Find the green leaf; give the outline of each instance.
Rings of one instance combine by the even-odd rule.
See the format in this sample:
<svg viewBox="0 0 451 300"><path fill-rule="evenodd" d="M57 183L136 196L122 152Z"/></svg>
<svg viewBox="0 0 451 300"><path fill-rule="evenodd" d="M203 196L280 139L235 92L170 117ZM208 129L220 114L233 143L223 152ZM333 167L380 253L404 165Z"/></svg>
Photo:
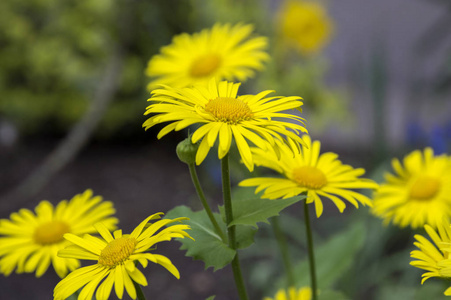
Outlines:
<svg viewBox="0 0 451 300"><path fill-rule="evenodd" d="M214 300L216 296L214 295L209 297L205 300Z"/></svg>
<svg viewBox="0 0 451 300"><path fill-rule="evenodd" d="M268 219L274 216L278 216L283 209L305 198L305 196L297 196L290 198L273 200L256 198L244 200L240 197L232 199L232 206L234 219L228 226L239 225L245 225L257 228L257 223L260 222L269 223ZM224 208L220 207L221 214L224 215ZM244 192L240 196L246 193Z"/></svg>
<svg viewBox="0 0 451 300"><path fill-rule="evenodd" d="M437 299L437 300L441 299L446 300L444 299L449 299L448 297L444 295L444 291L449 287L446 281L436 282L438 281L432 281L430 282L428 281L421 285L414 290L416 290L415 297L411 299L420 300Z"/></svg>
<svg viewBox="0 0 451 300"><path fill-rule="evenodd" d="M236 226L236 245L237 249L242 249L246 248L250 246L254 243L254 236L257 230L251 227L247 226Z"/></svg>
<svg viewBox="0 0 451 300"><path fill-rule="evenodd" d="M320 290L319 294L318 295L319 300L349 300L349 298L347 297L341 292L329 290Z"/></svg>
<svg viewBox="0 0 451 300"><path fill-rule="evenodd" d="M196 260L202 260L205 264L205 268L213 267L215 271L224 267L231 262L235 255L236 251L228 247L228 245L222 241L220 237L216 232L207 215L205 210L194 212L188 207L184 206L177 206L166 214L165 218L173 219L179 217L187 217L191 219L183 222L191 226L189 234L193 237L194 241L188 238L178 239L182 244L180 250L187 250L185 255L191 257ZM251 228L245 228L242 226L236 229L237 248L242 248L247 247L253 243L253 237L256 231ZM216 219L221 229L226 227L219 214L214 213Z"/></svg>
<svg viewBox="0 0 451 300"><path fill-rule="evenodd" d="M348 269L353 265L356 256L359 251L363 247L365 239L365 226L361 223L352 223L348 229L332 236L333 237L320 246L314 248L315 254L315 259L318 283L320 289L326 289L343 276ZM300 286L308 286L310 281L309 274L309 268L308 259L304 259L299 265L295 267L295 275L299 277L296 280Z"/></svg>

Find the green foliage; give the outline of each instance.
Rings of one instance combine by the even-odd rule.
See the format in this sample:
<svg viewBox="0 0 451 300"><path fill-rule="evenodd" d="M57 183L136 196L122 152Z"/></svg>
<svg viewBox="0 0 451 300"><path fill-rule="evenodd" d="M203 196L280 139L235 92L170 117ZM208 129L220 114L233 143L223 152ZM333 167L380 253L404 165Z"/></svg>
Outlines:
<svg viewBox="0 0 451 300"><path fill-rule="evenodd" d="M437 281L438 282L433 281L429 282L429 281L420 286L412 286L396 284L391 283L387 282L383 285L381 285L378 295L378 299L389 300L405 299L420 300L428 300L432 299L437 300L445 300L449 298L443 294L445 289L449 286L443 282Z"/></svg>
<svg viewBox="0 0 451 300"><path fill-rule="evenodd" d="M348 296L347 298L343 293L336 291L327 290L323 291L320 291L319 295L318 296L319 300L349 300Z"/></svg>
<svg viewBox="0 0 451 300"><path fill-rule="evenodd" d="M113 103L109 106L105 116L101 116L100 131L103 137L110 137L126 126L134 129L131 133L142 132L141 124L146 118L142 117L148 96L145 87L148 79L144 75L144 70L150 57L158 51L160 47L169 42L172 35L178 33L183 29L189 32L186 22L188 5L175 0L130 2L126 1L87 0L73 1L41 0L2 0L0 4L2 15L0 19L0 82L0 115L18 128L20 132L27 134L65 132L81 119L93 101L93 97L101 82L109 59L117 47L122 49L122 69Z"/></svg>
<svg viewBox="0 0 451 300"><path fill-rule="evenodd" d="M220 237L216 232L205 211L194 212L189 208L185 206L178 206L166 213L166 218L187 217L191 219L185 223L191 226L190 234L194 239L194 241L190 239L178 239L182 243L181 250L187 250L186 255L196 260L202 260L205 264L205 268L213 267L215 271L223 268L231 262L235 255L236 251L228 247L228 245L222 241ZM253 242L253 237L256 231L247 226L237 226L236 232L237 244L238 248L244 248L250 246ZM215 217L221 228L226 228L225 224L222 220L219 214L214 213Z"/></svg>
<svg viewBox="0 0 451 300"><path fill-rule="evenodd" d="M178 239L182 243L181 250L187 250L185 255L197 260L202 260L205 264L206 268L213 267L215 271L224 267L230 263L234 257L236 252L227 245L216 232L207 215L205 210L194 212L188 207L184 206L178 206L171 210L166 214L166 218L187 217L191 219L185 222L191 226L190 234L194 239L194 241L189 239ZM285 208L305 198L302 196L279 200L257 199L245 200L248 196L251 189L247 188L239 188L234 192L233 209L235 218L232 224L236 226L236 241L238 249L243 249L251 246L254 242L254 237L258 222L268 223L268 218L279 215L279 212ZM226 226L224 219L224 209L220 207L222 216L216 213L214 215L220 227L224 229L224 234Z"/></svg>
<svg viewBox="0 0 451 300"><path fill-rule="evenodd" d="M3 115L12 119L23 128L34 128L50 116L55 116L56 123L62 125L66 119L72 120L77 119L86 108L88 98L86 92L94 87L101 66L109 52L114 28L112 21L115 15L113 2L105 1L64 1L48 0L12 1L4 0L0 5L2 16L0 20L0 66L0 89L2 96L0 110ZM107 30L107 26L113 29Z"/></svg>
<svg viewBox="0 0 451 300"><path fill-rule="evenodd" d="M268 218L279 215L280 211L293 204L301 200L305 199L305 196L297 196L292 198L272 200L256 198L247 200L237 198L233 198L233 212L234 220L228 226L237 225L248 225L257 228L257 223L260 222L269 223ZM224 214L224 208L220 206L221 214Z"/></svg>
<svg viewBox="0 0 451 300"><path fill-rule="evenodd" d="M355 262L355 258L364 245L366 232L363 223L353 223L348 229L342 232L335 234L328 240L320 246L315 246L315 260L317 267L317 276L320 290L329 288L343 276L352 266ZM296 280L300 286L305 286L309 285L309 267L307 258L296 266L294 272L297 277Z"/></svg>
<svg viewBox="0 0 451 300"><path fill-rule="evenodd" d="M209 297L205 300L214 300L216 296L214 295Z"/></svg>

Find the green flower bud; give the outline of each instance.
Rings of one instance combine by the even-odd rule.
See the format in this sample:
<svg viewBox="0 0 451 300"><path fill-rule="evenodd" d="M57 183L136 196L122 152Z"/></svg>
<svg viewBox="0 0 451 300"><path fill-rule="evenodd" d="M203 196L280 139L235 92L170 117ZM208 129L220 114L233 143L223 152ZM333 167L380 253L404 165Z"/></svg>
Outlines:
<svg viewBox="0 0 451 300"><path fill-rule="evenodd" d="M190 164L195 163L195 159L197 151L199 147L199 143L192 144L191 139L191 135L177 145L176 150L177 155L180 160L185 163Z"/></svg>

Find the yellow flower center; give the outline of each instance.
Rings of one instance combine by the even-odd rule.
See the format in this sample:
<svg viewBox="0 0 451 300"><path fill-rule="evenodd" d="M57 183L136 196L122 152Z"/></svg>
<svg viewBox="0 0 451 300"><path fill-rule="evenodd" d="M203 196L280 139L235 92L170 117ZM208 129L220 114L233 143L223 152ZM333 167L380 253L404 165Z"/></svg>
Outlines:
<svg viewBox="0 0 451 300"><path fill-rule="evenodd" d="M293 170L293 179L300 185L307 188L312 189L319 189L323 187L323 186L327 184L327 179L323 172L315 167L309 166L303 166Z"/></svg>
<svg viewBox="0 0 451 300"><path fill-rule="evenodd" d="M437 178L426 176L421 176L415 181L410 190L410 198L421 200L428 200L432 198L436 195L440 188L440 182Z"/></svg>
<svg viewBox="0 0 451 300"><path fill-rule="evenodd" d="M46 222L38 226L35 230L33 236L34 241L39 244L44 245L52 244L60 242L64 240L63 237L64 234L70 232L70 226L64 222L55 220L55 221Z"/></svg>
<svg viewBox="0 0 451 300"><path fill-rule="evenodd" d="M136 242L135 238L126 237L122 237L112 241L102 250L98 260L98 263L104 266L113 267L125 261L133 252L135 248Z"/></svg>
<svg viewBox="0 0 451 300"><path fill-rule="evenodd" d="M193 61L190 68L190 72L189 70L191 76L196 78L210 76L218 69L221 64L221 57L215 54L207 54L202 56L201 56Z"/></svg>
<svg viewBox="0 0 451 300"><path fill-rule="evenodd" d="M216 120L226 123L232 124L236 124L244 120L248 120L253 118L253 113L247 104L239 99L235 98L227 97L219 97L215 99L210 99L205 107L205 111L213 115Z"/></svg>

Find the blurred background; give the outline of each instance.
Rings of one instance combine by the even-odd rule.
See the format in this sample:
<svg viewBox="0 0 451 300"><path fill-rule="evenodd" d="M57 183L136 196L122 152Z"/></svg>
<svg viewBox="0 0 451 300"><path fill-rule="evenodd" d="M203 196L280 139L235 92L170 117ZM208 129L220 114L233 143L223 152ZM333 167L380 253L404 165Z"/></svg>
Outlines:
<svg viewBox="0 0 451 300"><path fill-rule="evenodd" d="M314 1L323 4L332 29L316 49L306 52L288 44L279 26L288 16L281 11L285 1L267 0L172 0L160 1L128 0L88 0L68 1L46 0L2 0L0 4L0 218L8 218L9 214L23 207L32 209L43 199L56 203L90 188L115 204L121 228L128 232L148 215L184 204L199 207L186 165L177 160L174 147L186 136L185 132L172 133L159 142L155 135L163 126L145 132L142 128L149 93L145 88L150 79L144 75L148 61L162 46L170 44L173 36L183 32L193 33L217 23L253 23L256 34L269 37L270 60L264 70L241 86L240 93L253 93L273 88L278 95L304 97L304 114L311 137L321 140L323 151L336 151L344 163L366 168L371 177L379 179L393 157L401 157L412 150L432 146L436 153L449 153L451 142L451 6L447 0ZM408 266L413 233L383 226L364 209L356 211L351 208L342 216L330 205L330 211L314 223L319 239L346 225L336 226L334 222L352 222L366 218L366 239L356 253L368 245L379 246L377 251L362 257L362 261L383 257L402 262L399 266L381 267L366 274L368 281L357 284L351 278L361 270L369 270L364 264L347 267L348 275L336 282L351 299L421 299L420 272ZM216 293L217 300L236 299L230 269L204 271L203 263L184 256L176 241L157 249L170 258L181 271L181 279L177 281L159 265L145 269L150 285L143 290L149 299L204 299ZM244 255L251 293L257 297L269 296L274 287L265 287L282 272L271 259L277 256L277 247L270 242L271 230L264 226L255 239L268 246L253 255ZM5 299L50 299L58 277L50 270L39 280L32 275L0 276L0 288ZM210 159L199 168L201 180L211 200L220 204L219 162L211 155ZM432 282L426 294L442 296L443 284ZM287 227L294 226L299 209L292 209ZM235 182L247 175L237 165ZM405 252L398 258L389 255L400 249Z"/></svg>

